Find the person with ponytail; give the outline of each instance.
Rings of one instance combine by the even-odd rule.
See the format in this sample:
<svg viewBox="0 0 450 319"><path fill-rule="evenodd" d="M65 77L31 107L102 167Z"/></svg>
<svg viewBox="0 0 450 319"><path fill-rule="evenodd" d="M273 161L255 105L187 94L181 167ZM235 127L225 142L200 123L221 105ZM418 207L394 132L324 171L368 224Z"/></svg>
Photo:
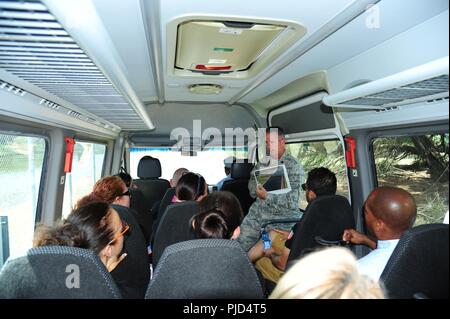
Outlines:
<svg viewBox="0 0 450 319"><path fill-rule="evenodd" d="M181 177L178 182L176 186L176 192L177 202L190 201L197 201L199 202L208 195L208 186L204 178L199 174L188 172Z"/></svg>
<svg viewBox="0 0 450 319"><path fill-rule="evenodd" d="M192 226L197 238L201 239L205 238L222 239L230 239L234 240L240 235L240 225L243 219L243 214L241 206L235 195L230 192L224 191L211 193L201 201L199 207L199 213L192 218Z"/></svg>

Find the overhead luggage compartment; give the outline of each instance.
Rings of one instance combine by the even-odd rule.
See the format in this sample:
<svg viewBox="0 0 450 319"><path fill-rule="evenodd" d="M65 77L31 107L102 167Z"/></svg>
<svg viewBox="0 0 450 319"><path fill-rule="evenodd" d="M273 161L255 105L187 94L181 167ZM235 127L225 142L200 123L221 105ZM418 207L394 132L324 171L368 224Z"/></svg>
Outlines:
<svg viewBox="0 0 450 319"><path fill-rule="evenodd" d="M306 33L306 29L298 24L285 21L266 21L236 18L227 20L219 20L212 17L194 17L188 18L184 17L183 20L172 21L167 28L169 37L171 27L176 30L176 37L168 40L169 48L174 54L173 60L169 57L168 61L173 64L169 66L173 75L184 76L219 76L235 78L244 78L253 76L262 68L270 63Z"/></svg>

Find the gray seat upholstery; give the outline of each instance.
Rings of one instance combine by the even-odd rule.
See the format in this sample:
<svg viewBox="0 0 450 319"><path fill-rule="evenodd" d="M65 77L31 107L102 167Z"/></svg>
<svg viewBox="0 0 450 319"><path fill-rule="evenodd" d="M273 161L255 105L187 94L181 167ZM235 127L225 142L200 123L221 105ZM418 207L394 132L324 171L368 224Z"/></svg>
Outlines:
<svg viewBox="0 0 450 319"><path fill-rule="evenodd" d="M287 268L290 268L294 262L306 254L311 252L321 247L321 243L317 242L316 237L320 237L325 240L330 241L338 241L342 239L342 235L345 229L355 228L355 221L353 212L347 198L339 195L325 195L317 198L308 205L301 220L296 224L289 255Z"/></svg>
<svg viewBox="0 0 450 319"><path fill-rule="evenodd" d="M104 265L93 251L81 248L61 246L46 246L29 249L26 256L8 260L0 273L0 298L17 299L116 299L121 298L119 290Z"/></svg>
<svg viewBox="0 0 450 319"><path fill-rule="evenodd" d="M223 185L221 190L225 191L229 191L233 193L238 199L241 205L245 217L248 213L249 209L255 200L249 193L248 185L250 178L251 171L253 170L254 164L246 162L242 163L233 163L231 169L231 173L230 173L232 180L226 181Z"/></svg>
<svg viewBox="0 0 450 319"><path fill-rule="evenodd" d="M135 180L134 182L142 192L146 199L146 207L150 208L157 202L161 200L164 195L166 191L170 186L169 182L164 179L160 179L161 175L161 165L159 160L150 156L145 156L139 161L137 173L139 179ZM149 209L147 213L150 213Z"/></svg>
<svg viewBox="0 0 450 319"><path fill-rule="evenodd" d="M179 242L195 239L196 237L192 229L190 222L193 216L198 213L198 203L195 201L186 201L188 202L175 203L167 207L166 211L163 215L156 231L153 247L152 262L154 267L156 266L165 249L169 246Z"/></svg>
<svg viewBox="0 0 450 319"><path fill-rule="evenodd" d="M255 270L245 253L237 242L229 240L215 239L201 239L178 243L167 248L155 270L154 276L147 290L146 299L219 299L224 298L237 299L264 299L263 291Z"/></svg>
<svg viewBox="0 0 450 319"><path fill-rule="evenodd" d="M434 299L448 299L449 295L449 224L428 224L418 226L408 230L402 235L385 268L380 278L386 289L388 298L395 299L412 299L414 295L418 294Z"/></svg>

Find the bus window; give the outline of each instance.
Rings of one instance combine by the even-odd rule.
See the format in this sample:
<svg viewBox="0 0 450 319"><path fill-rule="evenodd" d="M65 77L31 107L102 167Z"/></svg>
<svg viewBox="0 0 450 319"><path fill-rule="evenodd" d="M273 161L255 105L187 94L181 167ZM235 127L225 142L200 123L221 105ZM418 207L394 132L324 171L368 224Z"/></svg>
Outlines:
<svg viewBox="0 0 450 319"><path fill-rule="evenodd" d="M303 167L305 174L305 182L307 177L308 172L314 168L321 167L326 167L336 174L337 180L337 194L344 196L348 198L349 193L348 186L347 172L343 150L341 142L337 140L320 141L310 142L290 143L286 145L287 152L298 160ZM303 191L302 193L299 205L301 209L306 209L307 204Z"/></svg>
<svg viewBox="0 0 450 319"><path fill-rule="evenodd" d="M106 149L106 145L93 143L76 141L74 148L72 167L72 172L66 174L66 179L64 192L63 211L63 217L67 216L73 208L78 200L85 195L89 194L92 190L95 182L101 178Z"/></svg>
<svg viewBox="0 0 450 319"><path fill-rule="evenodd" d="M443 221L445 213L448 211L449 169L449 133L445 134L437 134L429 135L375 138L373 141L373 150L378 183L379 186L397 186L403 188L411 193L415 197L418 208L418 212L415 225L431 223L439 223Z"/></svg>
<svg viewBox="0 0 450 319"><path fill-rule="evenodd" d="M201 151L197 151L196 156L183 156L180 151L175 151L171 148L130 148L130 173L133 178L137 178L137 167L140 159L144 156L148 155L159 159L161 163L162 174L161 178L170 180L175 170L181 167L184 167L193 172L201 174L209 185L214 185L225 177L224 166L224 160L228 157L233 156L238 159L247 159L248 152L246 147L236 148L211 148Z"/></svg>
<svg viewBox="0 0 450 319"><path fill-rule="evenodd" d="M31 248L35 224L40 184L46 149L46 142L44 138L31 136L16 135L0 133L0 184L2 186L0 190L0 220L2 223L0 226L0 250L2 251L0 255L0 267L9 255L17 256L25 253L27 249Z"/></svg>

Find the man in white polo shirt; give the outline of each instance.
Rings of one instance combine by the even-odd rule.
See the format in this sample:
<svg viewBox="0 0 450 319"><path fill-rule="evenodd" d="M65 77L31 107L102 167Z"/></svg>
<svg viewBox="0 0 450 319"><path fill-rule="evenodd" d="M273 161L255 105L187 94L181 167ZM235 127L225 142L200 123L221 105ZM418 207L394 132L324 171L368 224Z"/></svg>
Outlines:
<svg viewBox="0 0 450 319"><path fill-rule="evenodd" d="M378 281L385 267L401 236L405 231L413 226L416 217L417 211L415 200L410 193L400 188L390 187L380 187L373 190L369 195L364 205L364 210L366 226L368 232L368 236L360 233L353 229L344 230L343 240L356 244L363 244L368 246L373 249L369 254L358 260L358 264L361 271L375 280Z"/></svg>

